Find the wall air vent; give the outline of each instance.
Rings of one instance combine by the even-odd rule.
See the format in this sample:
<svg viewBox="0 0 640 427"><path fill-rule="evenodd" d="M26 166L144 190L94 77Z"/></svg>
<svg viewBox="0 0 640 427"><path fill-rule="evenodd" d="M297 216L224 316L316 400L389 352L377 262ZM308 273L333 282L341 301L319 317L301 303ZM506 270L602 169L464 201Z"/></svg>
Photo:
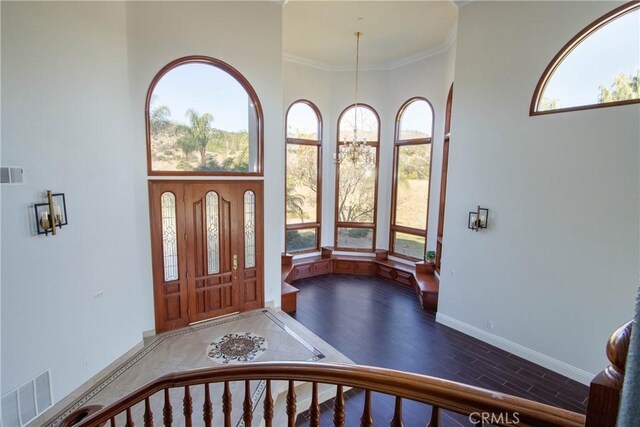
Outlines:
<svg viewBox="0 0 640 427"><path fill-rule="evenodd" d="M25 426L53 405L53 401L50 370L49 369L21 386L3 395L1 399L2 413L2 425L21 427Z"/></svg>
<svg viewBox="0 0 640 427"><path fill-rule="evenodd" d="M0 184L24 184L24 168L15 166L11 166L9 167L0 167Z"/></svg>

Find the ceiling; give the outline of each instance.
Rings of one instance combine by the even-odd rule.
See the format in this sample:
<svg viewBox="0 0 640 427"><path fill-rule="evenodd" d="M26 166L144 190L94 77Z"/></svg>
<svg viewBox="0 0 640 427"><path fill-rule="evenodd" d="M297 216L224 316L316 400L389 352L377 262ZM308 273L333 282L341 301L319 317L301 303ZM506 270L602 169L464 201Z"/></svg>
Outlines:
<svg viewBox="0 0 640 427"><path fill-rule="evenodd" d="M457 6L451 1L373 1L369 0L349 1L325 1L289 0L284 3L283 28L283 45L285 56L294 59L331 69L353 69L355 58L355 31L361 31L360 60L364 68L389 67L396 63L429 54L442 48L451 41L457 18Z"/></svg>

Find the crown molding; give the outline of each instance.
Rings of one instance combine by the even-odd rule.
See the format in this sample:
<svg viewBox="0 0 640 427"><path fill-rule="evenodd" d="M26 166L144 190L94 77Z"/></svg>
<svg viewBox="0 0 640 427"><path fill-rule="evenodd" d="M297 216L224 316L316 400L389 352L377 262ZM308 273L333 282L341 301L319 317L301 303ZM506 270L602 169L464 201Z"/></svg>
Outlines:
<svg viewBox="0 0 640 427"><path fill-rule="evenodd" d="M421 52L393 61L362 65L360 67L360 71L385 71L400 68L447 51L455 44L457 33L457 24L456 22L449 32L444 42L438 47ZM344 65L333 65L298 55L292 54L287 52L283 52L283 60L289 62L329 72L342 72L354 70L354 64Z"/></svg>
<svg viewBox="0 0 640 427"><path fill-rule="evenodd" d="M335 66L330 65L323 62L313 60L309 58L293 54L287 52L283 52L282 56L284 61L293 63L330 72L337 71Z"/></svg>

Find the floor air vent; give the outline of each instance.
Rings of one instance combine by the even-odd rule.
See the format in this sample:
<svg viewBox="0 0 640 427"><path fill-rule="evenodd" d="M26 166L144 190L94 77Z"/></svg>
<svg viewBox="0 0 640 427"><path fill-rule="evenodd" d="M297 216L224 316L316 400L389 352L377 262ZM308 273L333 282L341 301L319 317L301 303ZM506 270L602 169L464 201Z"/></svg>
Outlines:
<svg viewBox="0 0 640 427"><path fill-rule="evenodd" d="M50 375L50 371L48 370L19 387L7 393L1 398L2 412L2 424L5 426L12 426L21 427L25 426L35 418L47 409L51 407L53 402Z"/></svg>

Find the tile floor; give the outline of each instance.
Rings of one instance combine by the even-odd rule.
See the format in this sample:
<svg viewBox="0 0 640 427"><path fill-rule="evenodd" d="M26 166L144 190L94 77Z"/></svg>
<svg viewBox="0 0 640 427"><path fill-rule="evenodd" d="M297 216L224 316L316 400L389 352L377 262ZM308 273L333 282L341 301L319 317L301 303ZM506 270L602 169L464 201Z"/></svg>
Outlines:
<svg viewBox="0 0 640 427"><path fill-rule="evenodd" d="M56 427L71 411L87 405L109 405L164 374L219 365L221 360L214 360L207 355L207 347L214 341L228 334L249 332L265 338L267 349L254 361L313 361L339 363L351 363L351 361L284 313L269 309L264 309L213 320L148 338L143 347L102 373L34 421L33 426ZM241 426L242 402L244 395L244 383L231 383L231 391L234 396L233 425ZM182 408L183 390L171 389L171 403L174 410L174 427L183 425ZM254 381L251 385L255 420L262 417L260 402L264 393L265 381ZM195 426L201 424L204 385L190 389L193 400ZM151 402L156 422L160 423L162 416L163 396L159 393L152 397ZM286 383L274 382L273 386L275 405L284 404L284 399L280 395L285 389ZM212 402L221 402L222 384L212 384L210 389ZM139 404L132 410L137 425L142 425L143 405ZM221 425L222 417L220 407L214 404L214 425ZM306 398L303 388L298 392L301 408ZM118 420L118 425L125 425L124 417ZM284 410L275 412L283 417Z"/></svg>

